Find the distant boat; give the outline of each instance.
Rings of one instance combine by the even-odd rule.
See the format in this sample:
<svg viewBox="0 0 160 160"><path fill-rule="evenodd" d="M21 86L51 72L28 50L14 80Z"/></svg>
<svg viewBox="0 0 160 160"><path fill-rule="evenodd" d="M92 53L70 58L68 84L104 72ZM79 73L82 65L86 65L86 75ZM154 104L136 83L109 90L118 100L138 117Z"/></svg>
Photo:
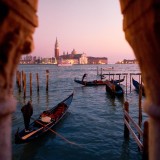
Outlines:
<svg viewBox="0 0 160 160"><path fill-rule="evenodd" d="M72 66L72 64L70 63L60 63L56 65L59 66L63 66L61 67L66 66Z"/></svg>
<svg viewBox="0 0 160 160"><path fill-rule="evenodd" d="M67 62L60 62L62 63L58 63L57 66L61 67L66 66L72 66L74 64Z"/></svg>
<svg viewBox="0 0 160 160"><path fill-rule="evenodd" d="M107 68L103 68L103 71L114 70L114 67L105 67Z"/></svg>

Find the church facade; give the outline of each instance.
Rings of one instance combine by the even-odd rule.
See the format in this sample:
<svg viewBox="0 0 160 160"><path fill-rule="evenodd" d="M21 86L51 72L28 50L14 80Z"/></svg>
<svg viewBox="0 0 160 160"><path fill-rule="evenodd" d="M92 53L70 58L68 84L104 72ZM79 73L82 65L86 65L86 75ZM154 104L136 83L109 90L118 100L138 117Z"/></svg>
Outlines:
<svg viewBox="0 0 160 160"><path fill-rule="evenodd" d="M60 53L59 51L59 47L57 38L56 37L55 48L55 64L57 60L57 63L61 62L65 63L78 64L108 64L108 59L105 57L87 57L86 53L77 53L75 49L74 48L70 54L67 52L66 54L64 51L62 55L58 54Z"/></svg>

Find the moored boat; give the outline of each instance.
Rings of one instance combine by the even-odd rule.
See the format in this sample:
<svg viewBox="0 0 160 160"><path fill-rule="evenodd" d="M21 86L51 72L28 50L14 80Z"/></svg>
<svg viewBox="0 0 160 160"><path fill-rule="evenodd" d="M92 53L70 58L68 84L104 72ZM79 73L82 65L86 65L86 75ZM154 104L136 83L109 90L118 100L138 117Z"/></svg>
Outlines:
<svg viewBox="0 0 160 160"><path fill-rule="evenodd" d="M121 79L113 80L115 79L110 80L110 82L115 83L119 83L124 81L125 77L125 76Z"/></svg>
<svg viewBox="0 0 160 160"><path fill-rule="evenodd" d="M49 110L47 110L41 113L39 117L32 122L29 127L30 129L30 131L29 132L25 132L25 129L22 129L20 132L18 128L16 135L15 133L15 143L17 144L29 142L41 136L56 125L65 115L66 114L69 107L72 101L73 97L73 93L64 100L59 103L54 107Z"/></svg>
<svg viewBox="0 0 160 160"><path fill-rule="evenodd" d="M100 80L86 81L79 80L75 78L74 81L75 82L82 85L87 86L95 86L106 85L107 84L109 80ZM123 82L125 78L125 77L124 75L123 79L111 80L110 81L110 82L117 83Z"/></svg>
<svg viewBox="0 0 160 160"><path fill-rule="evenodd" d="M141 84L133 78L132 79L132 83L135 88L135 89L137 92L138 94L141 88L142 90L142 95L145 96L145 91L144 86L145 85Z"/></svg>
<svg viewBox="0 0 160 160"><path fill-rule="evenodd" d="M108 83L106 85L106 90L111 96L112 97L116 97L114 96L121 97L124 95L124 92L122 88L119 84L110 82L108 80Z"/></svg>

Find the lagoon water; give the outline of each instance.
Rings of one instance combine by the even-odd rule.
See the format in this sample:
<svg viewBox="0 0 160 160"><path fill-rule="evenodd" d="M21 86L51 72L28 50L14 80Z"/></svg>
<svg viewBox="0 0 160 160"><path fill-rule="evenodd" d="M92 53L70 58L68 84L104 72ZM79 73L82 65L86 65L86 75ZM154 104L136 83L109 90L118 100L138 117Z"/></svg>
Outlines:
<svg viewBox="0 0 160 160"><path fill-rule="evenodd" d="M123 103L126 99L130 105L130 113L134 120L138 123L138 96L132 85L130 91L130 83L129 74L127 77L127 91L126 88L126 81L121 83L124 90L128 94L125 94L124 98L117 98L113 99L106 93L105 86L87 87L75 83L74 78L76 77L80 79L84 73L88 73L87 80L100 79L97 75L97 68L115 67L113 71L102 71L105 73L139 73L139 67L134 64L123 65L121 64L116 64L112 65L75 65L68 67L58 67L54 65L19 65L18 70L23 71L27 74L27 91L25 100L23 97L23 92L19 93L15 81L14 84L14 95L17 100L17 111L13 114L12 137L12 144L13 160L142 160L142 154L138 149L137 145L131 135L128 141L124 140L123 130L124 132L123 111ZM21 129L24 127L22 115L20 110L23 104L29 100L32 100L34 112L32 117L38 118L39 114L43 111L54 106L73 92L74 90L74 98L65 117L54 129L57 132L69 140L77 144L78 145L69 144L58 136L49 131L44 136L26 144L14 144L14 135L18 127ZM49 69L49 91L46 93L46 69ZM32 96L30 96L29 77L30 71L32 74ZM36 73L39 73L39 81L40 89L39 93L37 92L36 83ZM143 114L143 121L147 119L147 115ZM140 76L134 75L133 77L138 80ZM120 78L115 76L115 79ZM144 99L143 97L142 102L143 104Z"/></svg>

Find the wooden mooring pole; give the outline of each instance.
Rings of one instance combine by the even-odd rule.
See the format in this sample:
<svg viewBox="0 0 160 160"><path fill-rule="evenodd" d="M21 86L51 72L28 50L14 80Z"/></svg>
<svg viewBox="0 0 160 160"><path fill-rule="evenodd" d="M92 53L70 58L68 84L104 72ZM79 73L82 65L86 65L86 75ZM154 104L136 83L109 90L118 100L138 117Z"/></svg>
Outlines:
<svg viewBox="0 0 160 160"><path fill-rule="evenodd" d="M24 73L23 69L21 73L22 77L22 88L24 88Z"/></svg>
<svg viewBox="0 0 160 160"><path fill-rule="evenodd" d="M18 79L19 83L19 92L21 92L21 72L18 72L19 81Z"/></svg>
<svg viewBox="0 0 160 160"><path fill-rule="evenodd" d="M39 92L39 77L38 73L36 73L37 85L37 92Z"/></svg>
<svg viewBox="0 0 160 160"><path fill-rule="evenodd" d="M30 73L30 96L32 96L32 73Z"/></svg>
<svg viewBox="0 0 160 160"><path fill-rule="evenodd" d="M49 74L49 70L46 70L46 91L48 91L48 86Z"/></svg>
<svg viewBox="0 0 160 160"><path fill-rule="evenodd" d="M17 69L16 74L16 83L18 87L18 75L19 71Z"/></svg>
<svg viewBox="0 0 160 160"><path fill-rule="evenodd" d="M132 74L130 72L130 92L131 94L131 89L132 79L132 75L131 77Z"/></svg>
<svg viewBox="0 0 160 160"><path fill-rule="evenodd" d="M143 138L143 152L142 159L144 160L148 160L149 158L149 134L148 136L149 132L149 128L148 130L149 126L149 122L147 121L144 122Z"/></svg>
<svg viewBox="0 0 160 160"><path fill-rule="evenodd" d="M101 77L103 73L102 72L103 69L101 67Z"/></svg>
<svg viewBox="0 0 160 160"><path fill-rule="evenodd" d="M141 129L142 123L142 103L141 105L142 99L142 81L139 83L141 84L139 90L139 111L138 124ZM140 135L141 134L138 135L139 139L141 138Z"/></svg>
<svg viewBox="0 0 160 160"><path fill-rule="evenodd" d="M126 96L127 94L127 73L126 75Z"/></svg>
<svg viewBox="0 0 160 160"><path fill-rule="evenodd" d="M23 87L24 95L24 99L26 96L26 73L24 73L24 89Z"/></svg>
<svg viewBox="0 0 160 160"><path fill-rule="evenodd" d="M19 92L21 92L21 74L18 70L16 73L16 82Z"/></svg>
<svg viewBox="0 0 160 160"><path fill-rule="evenodd" d="M128 139L129 137L129 130L125 124L124 125L124 138ZM124 102L124 109L128 114L129 112L129 104L126 100L126 102ZM126 120L129 124L129 119L124 115L124 120Z"/></svg>

